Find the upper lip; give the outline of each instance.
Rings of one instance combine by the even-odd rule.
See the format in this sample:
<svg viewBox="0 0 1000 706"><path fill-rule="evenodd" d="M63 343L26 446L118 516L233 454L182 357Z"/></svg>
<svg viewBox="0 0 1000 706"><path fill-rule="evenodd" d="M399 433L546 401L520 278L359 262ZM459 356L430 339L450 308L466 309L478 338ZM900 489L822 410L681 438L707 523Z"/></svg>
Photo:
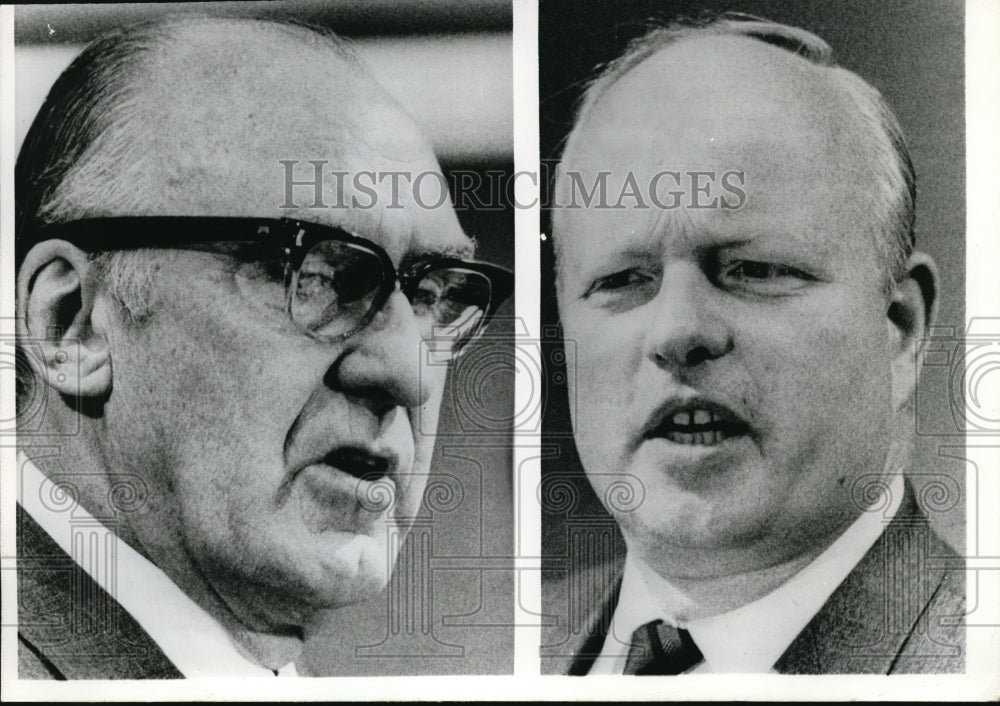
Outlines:
<svg viewBox="0 0 1000 706"><path fill-rule="evenodd" d="M659 405L648 417L641 430L641 438L646 439L658 435L658 431L671 422L674 416L682 412L692 413L699 409L709 412L722 423L733 428L736 433L749 433L751 429L749 423L739 414L723 403L700 395L694 395L685 397L674 397Z"/></svg>
<svg viewBox="0 0 1000 706"><path fill-rule="evenodd" d="M370 480L385 477L396 479L399 473L400 455L393 449L370 442L343 442L329 448L323 453L312 457L302 464L301 468L316 464L330 465L357 477Z"/></svg>

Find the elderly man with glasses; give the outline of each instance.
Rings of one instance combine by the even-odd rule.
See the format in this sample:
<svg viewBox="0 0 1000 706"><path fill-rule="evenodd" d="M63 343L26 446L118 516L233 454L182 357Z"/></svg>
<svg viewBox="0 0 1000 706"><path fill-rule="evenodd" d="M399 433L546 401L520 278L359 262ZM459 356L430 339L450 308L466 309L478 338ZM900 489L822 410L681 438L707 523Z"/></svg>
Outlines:
<svg viewBox="0 0 1000 706"><path fill-rule="evenodd" d="M19 461L19 665L22 678L149 678L293 674L305 626L317 612L369 599L386 585L398 550L387 527L404 531L417 513L430 468L435 426L449 362L480 332L513 285L509 271L472 260L473 247L450 206L428 208L413 194L379 193L368 208L285 209L282 159L328 159L330 168L440 174L437 160L413 123L338 40L302 26L250 20L188 19L149 23L109 34L89 46L56 82L26 138L17 166L17 308L20 346L19 411L36 426L22 434Z"/></svg>

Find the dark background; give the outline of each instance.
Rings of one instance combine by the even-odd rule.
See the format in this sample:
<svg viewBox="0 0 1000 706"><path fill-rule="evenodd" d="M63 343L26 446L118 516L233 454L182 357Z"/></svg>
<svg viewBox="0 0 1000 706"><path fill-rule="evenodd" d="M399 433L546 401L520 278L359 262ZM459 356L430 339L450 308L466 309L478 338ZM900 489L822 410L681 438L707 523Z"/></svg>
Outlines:
<svg viewBox="0 0 1000 706"><path fill-rule="evenodd" d="M965 198L964 7L960 0L821 0L639 1L634 2L541 0L539 9L540 139L542 160L557 160L584 86L597 67L621 54L630 40L645 33L657 19L666 21L679 16L698 17L707 12L737 11L804 28L830 44L840 65L859 74L882 93L901 121L917 174L916 247L933 255L941 275L940 307L932 354L925 363L911 420L917 433L910 476L935 529L961 553L965 545L964 420L956 416L950 380L961 375L960 363L951 354L964 327ZM543 570L547 576L567 567L571 527L586 523L601 527L610 520L584 479L570 434L569 401L565 393L565 370L558 354L546 357L551 396L543 423L543 442L552 454L543 464L543 550ZM550 248L543 246L542 323L554 332L557 326ZM624 551L620 535L614 551ZM550 227L543 211L543 231Z"/></svg>
<svg viewBox="0 0 1000 706"><path fill-rule="evenodd" d="M419 522L404 546L394 584L371 601L329 613L309 640L297 668L302 675L489 674L513 672L513 521L510 436L514 385L510 321L500 321L480 346L468 351L453 370L446 391L432 473ZM436 0L412 3L371 0L298 1L280 2L163 3L17 7L15 14L15 64L18 104L15 108L19 141L54 78L84 45L107 28L169 13L292 18L327 27L352 40L359 54L430 136L447 178L457 171L512 173L511 6L506 0ZM458 208L458 216L467 233L477 238L480 258L513 268L513 211L501 203L495 208ZM489 187L485 182L478 195L480 203L489 200ZM506 303L498 316L512 317L513 302Z"/></svg>

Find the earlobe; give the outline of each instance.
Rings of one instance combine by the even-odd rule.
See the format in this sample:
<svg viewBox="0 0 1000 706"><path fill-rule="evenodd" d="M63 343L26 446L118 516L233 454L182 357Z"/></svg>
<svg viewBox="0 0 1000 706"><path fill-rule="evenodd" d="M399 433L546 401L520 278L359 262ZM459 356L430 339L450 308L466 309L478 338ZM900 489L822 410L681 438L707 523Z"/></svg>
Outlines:
<svg viewBox="0 0 1000 706"><path fill-rule="evenodd" d="M912 396L919 373L919 356L929 330L936 318L937 309L938 273L934 261L924 253L914 252L906 262L906 275L895 283L887 314L894 355L892 365L892 400L894 409L901 409Z"/></svg>
<svg viewBox="0 0 1000 706"><path fill-rule="evenodd" d="M28 356L37 378L63 395L89 397L107 396L111 388L111 365L109 347L102 323L95 322L94 309L96 288L87 254L66 241L50 240L36 245L27 255L20 269L17 284L18 321L19 337L35 354Z"/></svg>

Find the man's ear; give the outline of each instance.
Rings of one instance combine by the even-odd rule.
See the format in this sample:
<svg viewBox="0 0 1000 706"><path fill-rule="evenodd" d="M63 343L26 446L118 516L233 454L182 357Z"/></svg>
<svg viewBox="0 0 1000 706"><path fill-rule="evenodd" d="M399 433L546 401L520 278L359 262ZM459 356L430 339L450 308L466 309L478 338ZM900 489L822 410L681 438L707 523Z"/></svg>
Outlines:
<svg viewBox="0 0 1000 706"><path fill-rule="evenodd" d="M919 354L924 345L927 332L936 319L937 310L938 274L934 261L926 253L914 252L906 262L906 275L894 284L887 315L894 355L891 368L893 409L900 410L913 394L919 372Z"/></svg>
<svg viewBox="0 0 1000 706"><path fill-rule="evenodd" d="M23 342L31 347L35 354L26 356L35 368L37 379L64 395L88 397L106 396L111 390L111 362L107 337L102 325L96 325L92 315L97 286L87 254L67 241L49 240L38 244L30 250L20 268L17 281L17 307L19 334Z"/></svg>

